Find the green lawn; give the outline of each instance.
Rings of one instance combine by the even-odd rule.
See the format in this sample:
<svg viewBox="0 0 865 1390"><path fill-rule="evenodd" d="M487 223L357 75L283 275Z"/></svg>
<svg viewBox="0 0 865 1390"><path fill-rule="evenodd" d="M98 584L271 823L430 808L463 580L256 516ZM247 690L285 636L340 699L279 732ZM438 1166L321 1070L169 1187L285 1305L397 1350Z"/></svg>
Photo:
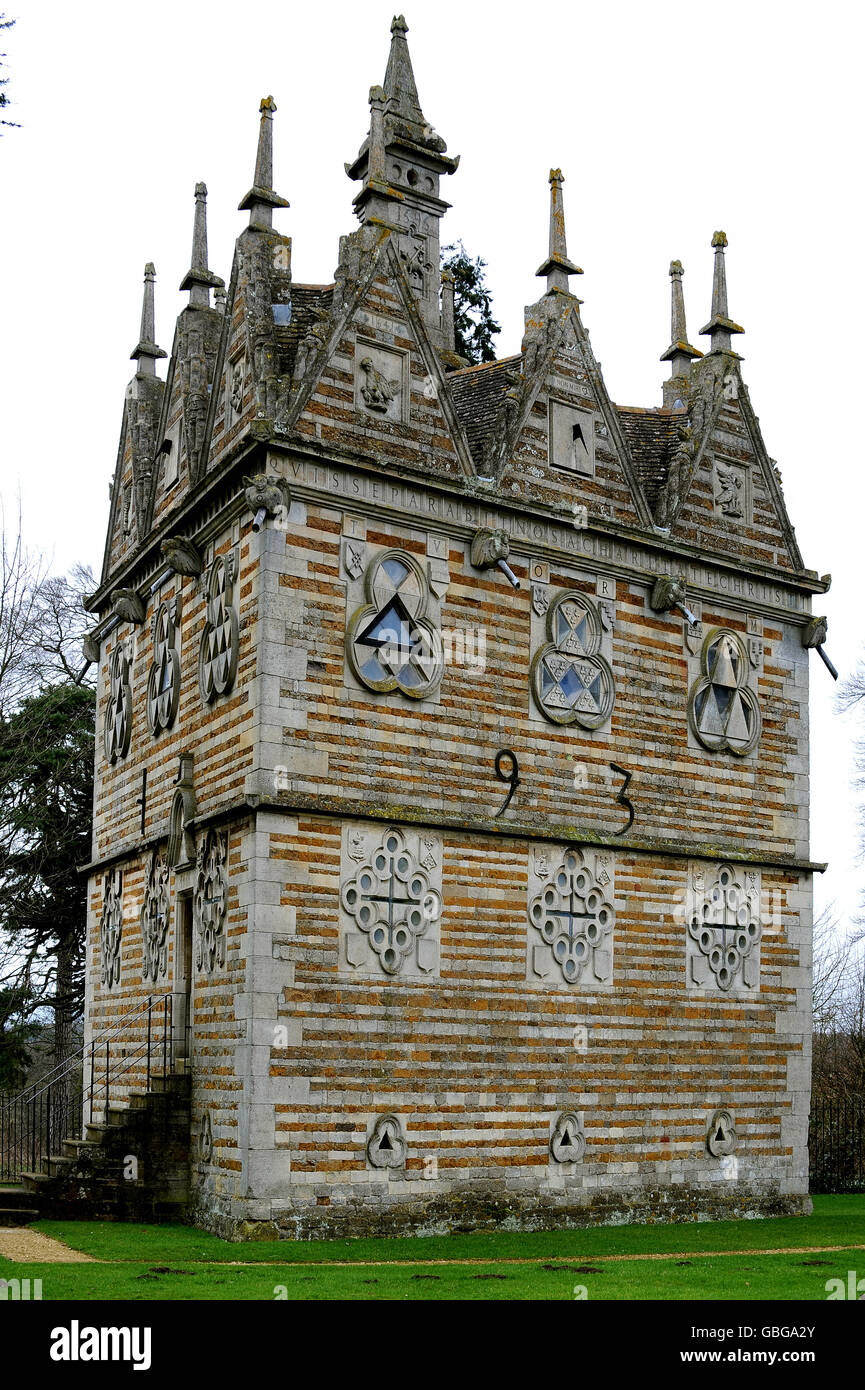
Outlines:
<svg viewBox="0 0 865 1390"><path fill-rule="evenodd" d="M850 1268L865 1278L865 1251L819 1252L819 1247L865 1245L865 1197L815 1197L813 1217L730 1222L614 1227L530 1234L484 1233L446 1237L343 1241L230 1243L189 1227L41 1221L35 1228L107 1263L22 1265L0 1260L2 1277L41 1278L44 1300L270 1300L283 1288L289 1300L451 1299L574 1300L574 1285L585 1287L587 1300L826 1300L826 1280L846 1277ZM600 1256L649 1254L669 1255L669 1259L602 1261ZM782 1250L784 1254L709 1255L702 1252ZM434 1263L443 1260L475 1262L448 1266Z"/></svg>

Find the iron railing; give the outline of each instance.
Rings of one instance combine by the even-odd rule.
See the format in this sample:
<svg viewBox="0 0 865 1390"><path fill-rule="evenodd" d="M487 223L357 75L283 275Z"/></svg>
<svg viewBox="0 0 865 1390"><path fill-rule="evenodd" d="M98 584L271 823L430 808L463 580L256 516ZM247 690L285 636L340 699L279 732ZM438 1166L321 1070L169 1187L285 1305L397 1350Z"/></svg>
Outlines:
<svg viewBox="0 0 865 1390"><path fill-rule="evenodd" d="M166 1076L177 1066L189 1065L189 1026L186 1017L179 1018L180 1029L175 1030L173 996L169 993L148 998L145 1004L126 1013L22 1093L0 1106L0 1179L18 1179L24 1171L38 1172L43 1159L50 1174L52 1157L59 1154L63 1140L82 1137L86 1125L99 1117L105 1120L114 1090L123 1082L122 1090L149 1090L154 1076ZM130 1031L142 1034L140 1040L130 1042Z"/></svg>
<svg viewBox="0 0 865 1390"><path fill-rule="evenodd" d="M854 1096L835 1099L816 1098L812 1100L809 1134L810 1190L815 1193L865 1192L865 1099Z"/></svg>

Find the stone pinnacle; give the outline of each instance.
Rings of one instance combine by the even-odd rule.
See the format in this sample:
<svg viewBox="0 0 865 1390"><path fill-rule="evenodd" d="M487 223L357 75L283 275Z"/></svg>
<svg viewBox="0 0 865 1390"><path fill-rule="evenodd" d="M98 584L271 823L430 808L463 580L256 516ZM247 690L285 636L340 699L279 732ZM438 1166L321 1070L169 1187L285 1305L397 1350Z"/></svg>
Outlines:
<svg viewBox="0 0 865 1390"><path fill-rule="evenodd" d="M681 261L673 260L670 265L672 299L671 316L671 344L662 355L660 361L671 361L671 378L687 374L690 360L702 357L703 353L688 343L682 281L683 267Z"/></svg>
<svg viewBox="0 0 865 1390"><path fill-rule="evenodd" d="M570 294L569 279L570 274L583 274L582 270L568 259L562 189L564 178L561 169L551 169L549 174L550 192L549 252L547 259L535 273L539 276L547 276L547 293L558 291Z"/></svg>
<svg viewBox="0 0 865 1390"><path fill-rule="evenodd" d="M202 181L195 185L195 207L191 265L179 288L190 291L189 307L194 308L210 308L210 288L224 287L224 280L209 271L208 264L206 209L207 187Z"/></svg>
<svg viewBox="0 0 865 1390"><path fill-rule="evenodd" d="M286 208L290 206L289 202L275 193L272 187L273 173L273 140L272 127L273 115L277 109L273 97L269 96L262 99L259 110L261 114L254 180L253 186L240 203L239 210L250 210L249 226L269 230L272 226L272 212L274 208Z"/></svg>
<svg viewBox="0 0 865 1390"><path fill-rule="evenodd" d="M155 343L155 315L154 286L156 275L154 263L147 262L144 271L144 288L139 341L130 358L138 362L138 372L144 375L155 375L155 363L160 358L165 358L168 354Z"/></svg>
<svg viewBox="0 0 865 1390"><path fill-rule="evenodd" d="M715 231L711 243L715 253L711 318L708 324L700 331L700 335L711 335L711 352L722 351L731 352L731 334L744 333L744 329L728 317L727 293L724 252L728 243L726 235L723 231Z"/></svg>

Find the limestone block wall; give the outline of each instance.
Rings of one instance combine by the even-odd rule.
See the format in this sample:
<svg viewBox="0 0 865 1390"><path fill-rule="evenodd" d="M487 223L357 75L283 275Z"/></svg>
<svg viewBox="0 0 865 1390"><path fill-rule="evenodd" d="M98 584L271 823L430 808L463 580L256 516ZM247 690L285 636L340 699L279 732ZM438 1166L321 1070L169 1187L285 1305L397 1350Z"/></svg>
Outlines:
<svg viewBox="0 0 865 1390"><path fill-rule="evenodd" d="M485 836L443 835L438 960L426 976L385 976L373 956L355 968L340 955L345 926L341 890L359 866L347 856L355 831L372 851L388 827L329 818L269 814L258 822L254 944L250 956L255 1011L251 1071L239 1104L247 1115L250 1150L246 1198L231 1205L232 1226L219 1219L226 1205L201 1203L199 1216L219 1229L245 1229L243 1221L270 1222L284 1234L436 1227L437 1222L514 1219L541 1225L558 1221L611 1220L653 1211L683 1220L727 1213L801 1209L807 1187L809 885L806 877L779 871L762 874L759 989L696 989L687 970L688 862L624 851L601 857L612 872L608 897L615 911L610 985L586 974L573 987L555 970L543 980L533 976L526 954L532 874L540 857L552 873L569 847ZM396 1116L405 1161L393 1167L374 1167L368 1152L378 1122ZM585 1144L579 1159L558 1161L550 1147L562 1116L576 1116ZM732 1157L706 1150L713 1115L725 1111L732 1117L738 1141ZM710 878L720 865L703 862Z"/></svg>
<svg viewBox="0 0 865 1390"><path fill-rule="evenodd" d="M804 616L750 600L746 580L724 597L692 586L688 601L703 623L699 640L693 639L681 613L651 610L652 575L618 574L612 546L607 561L563 556L515 541L510 562L522 584L516 593L497 569L479 571L470 564L468 539L441 524L420 525L295 495L284 531L268 534L261 656L266 732L257 750L256 791L438 810L452 815L491 818L501 805L501 784L494 775L494 754L503 747L517 753L523 780L510 814L522 823L570 825L613 836L626 822L616 798L622 779L609 768L614 761L633 773L629 793L637 813L632 833L676 841L681 837L686 806L689 844L736 844L743 853L807 857L808 790L807 653L800 644ZM430 576L430 601L445 648L441 684L422 700L367 689L354 675L346 654L346 631L364 598L363 575L390 548L409 554ZM548 640L544 617L559 597L581 595L602 615L602 643L616 685L610 716L591 729L546 719L529 689L531 664ZM741 679L759 703L762 731L754 749L741 757L703 747L688 720L689 697L701 676L702 642L715 629L734 633L746 655Z"/></svg>

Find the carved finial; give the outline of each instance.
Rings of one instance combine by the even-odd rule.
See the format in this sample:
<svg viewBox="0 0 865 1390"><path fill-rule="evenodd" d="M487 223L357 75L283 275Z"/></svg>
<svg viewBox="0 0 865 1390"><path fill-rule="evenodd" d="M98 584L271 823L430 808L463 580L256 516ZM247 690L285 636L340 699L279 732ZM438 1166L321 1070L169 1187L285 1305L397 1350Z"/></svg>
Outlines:
<svg viewBox="0 0 865 1390"><path fill-rule="evenodd" d="M155 375L155 362L160 358L165 358L168 354L155 343L155 318L154 285L156 276L154 263L147 262L144 271L144 288L139 342L131 355L131 359L138 361L138 372L145 375Z"/></svg>
<svg viewBox="0 0 865 1390"><path fill-rule="evenodd" d="M269 230L272 226L272 212L274 208L288 208L289 202L274 192L272 185L273 175L273 142L272 127L273 115L277 109L272 95L262 99L259 109L261 114L254 180L253 186L239 205L239 210L250 210L249 226Z"/></svg>
<svg viewBox="0 0 865 1390"><path fill-rule="evenodd" d="M393 16L391 27L391 34L401 33L404 34L408 32L408 26L403 15Z"/></svg>
<svg viewBox="0 0 865 1390"><path fill-rule="evenodd" d="M688 343L687 335L684 300L682 283L683 267L681 261L673 260L670 265L672 299L671 316L671 344L662 355L660 361L671 361L671 378L687 375L690 360L704 356L701 352Z"/></svg>
<svg viewBox="0 0 865 1390"><path fill-rule="evenodd" d="M551 169L549 174L550 194L549 253L548 258L539 268L536 274L547 278L547 293L558 291L569 293L569 275L574 274L583 274L582 270L568 259L562 190L564 179L561 169Z"/></svg>
<svg viewBox="0 0 865 1390"><path fill-rule="evenodd" d="M198 182L195 187L195 207L191 265L179 288L190 291L189 306L193 308L210 308L210 288L224 287L224 281L208 270L208 260L206 210L207 187L203 182Z"/></svg>
<svg viewBox="0 0 865 1390"><path fill-rule="evenodd" d="M725 249L728 244L726 234L722 231L715 231L711 244L715 252L711 317L709 323L700 331L701 335L711 335L711 352L731 352L731 335L735 333L743 333L744 329L728 317L728 308L725 263Z"/></svg>

